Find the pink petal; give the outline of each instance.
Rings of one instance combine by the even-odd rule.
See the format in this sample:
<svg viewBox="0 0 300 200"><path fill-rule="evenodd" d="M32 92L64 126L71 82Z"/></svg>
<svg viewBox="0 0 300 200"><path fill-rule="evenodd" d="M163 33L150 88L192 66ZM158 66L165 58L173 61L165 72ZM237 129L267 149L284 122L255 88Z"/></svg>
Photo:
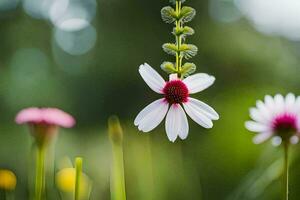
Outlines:
<svg viewBox="0 0 300 200"><path fill-rule="evenodd" d="M75 121L73 117L63 111L56 108L29 108L21 110L17 115L16 118L16 123L21 124L27 123L42 124L46 124L59 126L67 128L69 128L75 125Z"/></svg>
<svg viewBox="0 0 300 200"><path fill-rule="evenodd" d="M43 108L45 109L41 109L44 120L47 123L57 125L62 127L69 128L75 125L75 121L73 117L67 113L59 109L55 108Z"/></svg>
<svg viewBox="0 0 300 200"><path fill-rule="evenodd" d="M42 115L39 108L28 108L20 111L17 115L15 120L17 124L30 123L41 123L43 119L42 120Z"/></svg>

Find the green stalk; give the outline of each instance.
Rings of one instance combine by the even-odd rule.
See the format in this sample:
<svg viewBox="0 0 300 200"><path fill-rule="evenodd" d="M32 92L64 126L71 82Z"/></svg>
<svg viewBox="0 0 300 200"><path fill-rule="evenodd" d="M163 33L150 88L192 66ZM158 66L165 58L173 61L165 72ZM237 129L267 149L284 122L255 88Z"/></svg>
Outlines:
<svg viewBox="0 0 300 200"><path fill-rule="evenodd" d="M126 200L125 183L124 172L123 153L123 149L122 145L117 144L113 144L112 146L113 158L112 175L111 179L112 177L111 184L112 182L111 188L111 192L112 200Z"/></svg>
<svg viewBox="0 0 300 200"><path fill-rule="evenodd" d="M76 162L76 174L75 189L75 200L79 200L80 194L80 187L82 172L82 158L78 157L75 162Z"/></svg>
<svg viewBox="0 0 300 200"><path fill-rule="evenodd" d="M126 200L125 180L124 173L124 168L123 147L123 131L118 118L114 116L109 118L108 123L109 130L109 134L112 146L112 156L111 181L110 179L111 188L110 186L111 192L111 199L114 200Z"/></svg>
<svg viewBox="0 0 300 200"><path fill-rule="evenodd" d="M37 146L36 165L36 169L35 188L35 200L42 200L44 196L45 186L45 155L46 149L45 145L39 145Z"/></svg>
<svg viewBox="0 0 300 200"><path fill-rule="evenodd" d="M179 50L181 47L182 42L182 38L181 35L176 35L176 42L178 51L176 53L176 70L179 76L182 76L178 73L181 71L182 63L182 56L180 54ZM181 3L180 1L176 1L176 11L177 15L179 15L181 11ZM176 20L176 29L177 29L181 28L181 24L180 20Z"/></svg>
<svg viewBox="0 0 300 200"><path fill-rule="evenodd" d="M284 186L283 193L283 198L284 200L288 200L289 196L288 197L289 193L289 182L288 184L289 178L289 153L288 155L289 151L289 144L288 142L284 142L284 164L283 181L283 188Z"/></svg>

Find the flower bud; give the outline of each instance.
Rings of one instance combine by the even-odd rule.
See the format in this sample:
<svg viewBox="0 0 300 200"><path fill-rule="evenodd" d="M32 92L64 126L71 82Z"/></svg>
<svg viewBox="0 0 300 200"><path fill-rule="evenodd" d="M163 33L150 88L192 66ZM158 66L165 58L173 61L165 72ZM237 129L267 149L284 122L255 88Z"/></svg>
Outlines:
<svg viewBox="0 0 300 200"><path fill-rule="evenodd" d="M123 140L123 131L119 120L117 116L113 116L109 118L108 123L108 128L109 136L112 142L116 144L121 144Z"/></svg>
<svg viewBox="0 0 300 200"><path fill-rule="evenodd" d="M16 186L17 180L15 175L12 171L6 170L0 170L0 189L7 190L14 190Z"/></svg>

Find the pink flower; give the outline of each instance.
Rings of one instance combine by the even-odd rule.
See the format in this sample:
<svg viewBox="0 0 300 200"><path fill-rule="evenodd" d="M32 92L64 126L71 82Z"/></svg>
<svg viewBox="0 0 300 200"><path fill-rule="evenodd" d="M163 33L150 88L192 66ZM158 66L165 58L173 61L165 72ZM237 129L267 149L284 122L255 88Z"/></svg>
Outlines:
<svg viewBox="0 0 300 200"><path fill-rule="evenodd" d="M256 106L250 109L250 116L252 119L252 121L248 121L244 124L248 130L258 133L253 140L255 144L261 143L271 138L274 145L280 145L284 141L288 141L293 144L297 143L299 141L300 129L300 97L296 97L294 94L290 93L285 97L280 94L278 94L273 97L266 95L264 101L257 101Z"/></svg>
<svg viewBox="0 0 300 200"><path fill-rule="evenodd" d="M37 108L31 107L33 108L27 108L20 111L17 115L15 120L17 124L22 124L26 123L36 125L40 125L61 126L59 127L69 128L75 125L75 121L73 117L67 113L59 109L55 108Z"/></svg>

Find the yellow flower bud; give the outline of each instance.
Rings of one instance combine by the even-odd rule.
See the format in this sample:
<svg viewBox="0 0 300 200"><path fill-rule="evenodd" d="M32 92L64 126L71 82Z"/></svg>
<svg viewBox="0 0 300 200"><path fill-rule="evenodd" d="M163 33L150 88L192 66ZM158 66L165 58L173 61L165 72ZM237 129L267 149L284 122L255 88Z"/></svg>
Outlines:
<svg viewBox="0 0 300 200"><path fill-rule="evenodd" d="M76 171L75 169L76 168L65 168L61 170L56 174L56 184L59 190L63 191L61 192L71 193L75 192ZM89 192L89 178L84 174L82 174L80 188L80 194L85 195Z"/></svg>
<svg viewBox="0 0 300 200"><path fill-rule="evenodd" d="M17 181L16 178L15 174L11 171L7 170L0 170L0 189L9 190L14 190L16 186Z"/></svg>

